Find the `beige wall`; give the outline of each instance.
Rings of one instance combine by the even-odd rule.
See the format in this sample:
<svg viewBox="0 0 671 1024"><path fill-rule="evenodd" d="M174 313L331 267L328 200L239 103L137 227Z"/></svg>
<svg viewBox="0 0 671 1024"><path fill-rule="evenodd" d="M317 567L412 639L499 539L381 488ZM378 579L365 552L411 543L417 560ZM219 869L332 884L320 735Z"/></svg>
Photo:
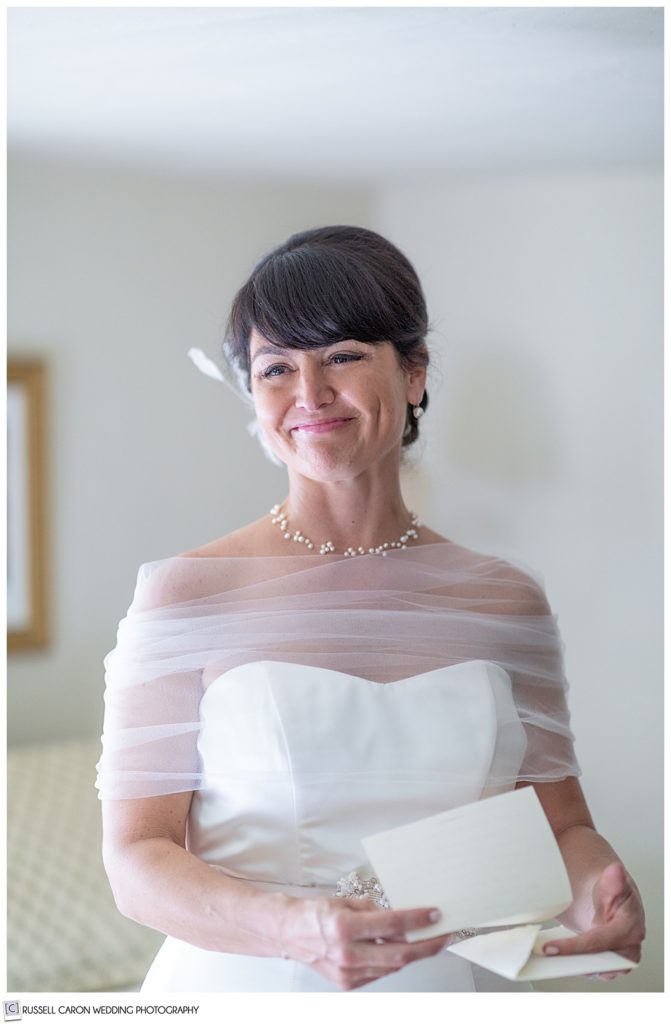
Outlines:
<svg viewBox="0 0 671 1024"><path fill-rule="evenodd" d="M217 354L230 301L258 256L294 231L324 223L370 223L370 196L364 189L248 186L239 182L182 180L12 158L9 165L9 351L45 355L49 369L49 440L53 642L45 652L11 656L8 717L11 743L100 733L102 714L102 657L115 643L116 625L130 602L138 564L198 545L263 514L285 494L285 473L266 460L245 429L252 413L232 392L198 372L185 354L192 345Z"/></svg>
<svg viewBox="0 0 671 1024"><path fill-rule="evenodd" d="M661 565L662 285L661 175L649 173L407 182L368 190L251 185L212 180L200 182L45 163L13 155L9 165L9 351L45 354L49 364L54 642L47 652L10 658L9 722L11 743L100 732L103 655L113 646L116 624L129 603L137 566L210 539L264 513L284 492L284 473L266 461L244 428L250 413L231 393L197 373L185 356L192 344L216 354L229 301L257 256L295 230L321 223L357 223L380 230L407 251L426 285L436 358L423 459L407 479L408 500L424 519L462 544L517 554L542 572L565 641L572 710L585 787L597 824L621 854L644 890L650 923L645 965L616 986L644 991L661 988L662 701ZM552 987L581 988L573 980Z"/></svg>
<svg viewBox="0 0 671 1024"><path fill-rule="evenodd" d="M423 421L427 442L418 483L418 504L426 518L455 539L480 549L515 553L541 571L565 642L571 706L584 787L596 822L626 862L644 892L650 928L644 967L616 985L637 991L662 988L663 703L662 344L663 337L662 226L662 175L643 173L420 182L382 188L376 196L375 225L410 253L424 282L435 327L434 352L440 367L430 390L430 411ZM547 987L593 990L593 984L570 979Z"/></svg>

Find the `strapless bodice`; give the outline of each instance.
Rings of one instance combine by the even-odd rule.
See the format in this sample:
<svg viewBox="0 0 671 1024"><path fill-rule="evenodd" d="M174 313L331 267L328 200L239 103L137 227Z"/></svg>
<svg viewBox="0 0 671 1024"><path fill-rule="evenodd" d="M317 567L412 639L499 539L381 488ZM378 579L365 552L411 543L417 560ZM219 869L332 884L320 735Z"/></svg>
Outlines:
<svg viewBox="0 0 671 1024"><path fill-rule="evenodd" d="M201 700L199 750L205 785L193 795L188 828L188 848L202 859L236 877L293 892L333 888L338 879L352 870L372 874L360 838L480 798L487 790L488 778L515 777L526 747L525 733L514 706L509 675L493 661L469 661L393 682L379 683L345 673L278 661L257 661L229 670L210 683Z"/></svg>
<svg viewBox="0 0 671 1024"><path fill-rule="evenodd" d="M250 883L304 897L334 893L338 881L351 872L373 875L361 838L515 787L518 780L550 782L577 773L565 696L561 638L540 583L525 570L502 559L447 543L389 552L387 558L256 557L178 557L150 565L141 576L114 650L106 657L105 738L99 773L100 798L113 800L190 793L187 848L211 867ZM282 958L209 951L170 936L153 965L142 991L330 991L334 988L308 965ZM465 961L448 955L424 960L365 986L370 991L467 991L477 972Z"/></svg>

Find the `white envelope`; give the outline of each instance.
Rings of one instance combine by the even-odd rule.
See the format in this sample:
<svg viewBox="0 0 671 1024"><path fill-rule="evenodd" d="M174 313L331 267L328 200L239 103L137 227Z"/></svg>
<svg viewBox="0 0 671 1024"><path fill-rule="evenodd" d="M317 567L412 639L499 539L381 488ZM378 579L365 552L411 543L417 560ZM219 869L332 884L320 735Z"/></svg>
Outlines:
<svg viewBox="0 0 671 1024"><path fill-rule="evenodd" d="M528 925L511 929L506 929L476 936L456 943L449 947L448 951L513 981L531 981L578 975L631 969L639 965L613 952L604 952L589 954L547 956L542 952L544 944L554 939L572 938L576 933L562 926L542 929L540 925Z"/></svg>
<svg viewBox="0 0 671 1024"><path fill-rule="evenodd" d="M541 932L540 923L554 918L569 906L572 900L570 882L557 842L533 787L529 786L450 810L361 839L363 847L393 908L438 907L443 915L438 923L406 932L408 939L413 941L468 928L496 928L505 925L525 925L467 939L450 947L450 951L512 979L526 980L631 968L637 965L613 953L543 956L541 944L557 936L556 930Z"/></svg>

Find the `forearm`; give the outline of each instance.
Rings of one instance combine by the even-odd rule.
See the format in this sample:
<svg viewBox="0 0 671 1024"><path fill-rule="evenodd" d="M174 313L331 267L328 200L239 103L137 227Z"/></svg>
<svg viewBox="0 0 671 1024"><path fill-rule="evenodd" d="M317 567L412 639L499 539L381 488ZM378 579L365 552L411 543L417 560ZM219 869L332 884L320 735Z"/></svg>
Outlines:
<svg viewBox="0 0 671 1024"><path fill-rule="evenodd" d="M282 956L282 921L287 908L296 899L281 893L267 893L246 882L233 879L199 859L168 838L152 838L131 843L105 860L118 908L126 916L161 932L208 950L263 956Z"/></svg>
<svg viewBox="0 0 671 1024"><path fill-rule="evenodd" d="M558 919L568 927L578 931L585 931L591 927L594 913L592 890L602 872L607 865L619 860L618 856L609 844L594 828L582 824L569 827L556 838L568 872L573 895L572 905Z"/></svg>

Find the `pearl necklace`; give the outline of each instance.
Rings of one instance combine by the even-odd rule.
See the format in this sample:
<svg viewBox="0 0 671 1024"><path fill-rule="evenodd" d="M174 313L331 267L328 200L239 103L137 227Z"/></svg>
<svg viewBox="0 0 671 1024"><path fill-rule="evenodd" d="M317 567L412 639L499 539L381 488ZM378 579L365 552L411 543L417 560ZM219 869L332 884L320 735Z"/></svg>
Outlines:
<svg viewBox="0 0 671 1024"><path fill-rule="evenodd" d="M388 542L374 547L369 547L367 553L364 547L348 547L344 552L344 557L352 557L357 555L372 554L386 556L389 550L396 549L406 550L408 541L418 539L417 529L421 524L417 516L411 512L411 525L400 537L397 541ZM314 543L298 529L292 534L288 527L288 518L286 513L281 511L281 506L277 504L271 508L272 523L279 526L285 540L292 540L296 543L303 543L308 550L314 550ZM320 545L320 555L337 553L335 547L329 539Z"/></svg>

